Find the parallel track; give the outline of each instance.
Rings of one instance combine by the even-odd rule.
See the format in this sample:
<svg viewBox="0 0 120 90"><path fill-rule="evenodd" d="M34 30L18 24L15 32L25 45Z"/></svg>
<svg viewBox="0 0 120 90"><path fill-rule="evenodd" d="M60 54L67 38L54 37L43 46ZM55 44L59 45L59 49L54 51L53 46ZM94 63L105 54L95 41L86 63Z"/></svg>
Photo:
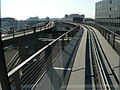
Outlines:
<svg viewBox="0 0 120 90"><path fill-rule="evenodd" d="M88 31L89 48L89 53L91 57L90 60L92 61L92 65L94 76L93 74L94 78L94 79L96 90L118 90L119 86L119 80L116 75L109 61L106 56L104 51L101 46L98 38L96 34L92 28L88 26L85 25L84 27L86 27ZM115 82L117 85L114 85Z"/></svg>

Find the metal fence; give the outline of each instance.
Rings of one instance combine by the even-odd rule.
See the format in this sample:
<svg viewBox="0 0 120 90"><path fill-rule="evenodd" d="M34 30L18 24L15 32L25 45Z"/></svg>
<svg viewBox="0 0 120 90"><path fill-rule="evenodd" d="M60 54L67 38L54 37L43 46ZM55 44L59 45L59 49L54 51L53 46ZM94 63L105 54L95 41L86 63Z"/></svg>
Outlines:
<svg viewBox="0 0 120 90"><path fill-rule="evenodd" d="M83 23L94 27L98 30L99 30L99 31L104 37L113 48L114 50L115 48L115 50L120 56L120 35L117 34L113 32L99 24L95 23Z"/></svg>
<svg viewBox="0 0 120 90"><path fill-rule="evenodd" d="M38 26L34 26L29 28L26 28L18 30L14 30L14 29L7 31L1 31L2 36L3 34L2 38L6 38L9 37L13 38L26 35L33 33L40 32L38 31L43 31L50 28L54 27L54 23L50 22L46 22L45 24L39 26L38 24Z"/></svg>
<svg viewBox="0 0 120 90"><path fill-rule="evenodd" d="M35 86L37 81L42 78L47 71L48 70L52 67L53 63L55 60L55 59L59 54L69 43L79 30L80 28L80 26L76 26L76 27L71 30L70 30L56 39L52 42L50 43L40 50L33 55L23 62L18 66L13 69L13 70L8 73L10 85L11 90L30 90Z"/></svg>

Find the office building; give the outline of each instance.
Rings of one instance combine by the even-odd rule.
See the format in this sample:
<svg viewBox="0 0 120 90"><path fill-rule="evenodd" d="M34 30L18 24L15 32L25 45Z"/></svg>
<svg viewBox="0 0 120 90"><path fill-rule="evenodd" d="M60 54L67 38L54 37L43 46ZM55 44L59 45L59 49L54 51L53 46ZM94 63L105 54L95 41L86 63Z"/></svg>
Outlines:
<svg viewBox="0 0 120 90"><path fill-rule="evenodd" d="M96 9L95 18L95 22L100 24L113 31L117 33L119 33L120 31L120 0L103 0L101 1L96 3Z"/></svg>

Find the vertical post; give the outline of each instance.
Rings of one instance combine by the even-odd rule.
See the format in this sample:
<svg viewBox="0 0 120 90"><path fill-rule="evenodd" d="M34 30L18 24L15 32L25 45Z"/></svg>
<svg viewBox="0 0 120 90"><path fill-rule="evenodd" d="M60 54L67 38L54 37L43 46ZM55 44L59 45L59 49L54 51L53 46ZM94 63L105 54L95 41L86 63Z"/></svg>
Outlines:
<svg viewBox="0 0 120 90"><path fill-rule="evenodd" d="M13 39L14 37L14 28L12 32L13 32Z"/></svg>
<svg viewBox="0 0 120 90"><path fill-rule="evenodd" d="M105 33L104 35L105 31L103 28L103 35L105 38Z"/></svg>
<svg viewBox="0 0 120 90"><path fill-rule="evenodd" d="M36 33L36 27L33 28L34 33Z"/></svg>
<svg viewBox="0 0 120 90"><path fill-rule="evenodd" d="M106 29L104 33L105 33L105 40L106 38Z"/></svg>
<svg viewBox="0 0 120 90"><path fill-rule="evenodd" d="M104 37L104 29L102 29L102 34ZM100 29L101 31L101 28Z"/></svg>
<svg viewBox="0 0 120 90"><path fill-rule="evenodd" d="M23 33L25 37L25 29L23 29Z"/></svg>
<svg viewBox="0 0 120 90"><path fill-rule="evenodd" d="M5 62L4 52L2 43L1 34L1 29L0 31L0 79L2 90L11 90L9 80L7 73L7 70Z"/></svg>
<svg viewBox="0 0 120 90"><path fill-rule="evenodd" d="M113 47L115 50L115 34L113 34Z"/></svg>

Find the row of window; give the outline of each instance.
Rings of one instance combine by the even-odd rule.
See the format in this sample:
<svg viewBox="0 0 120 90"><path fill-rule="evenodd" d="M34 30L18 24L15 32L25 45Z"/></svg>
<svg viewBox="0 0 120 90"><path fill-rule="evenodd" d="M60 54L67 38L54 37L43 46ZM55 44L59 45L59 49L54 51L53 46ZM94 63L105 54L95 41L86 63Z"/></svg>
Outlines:
<svg viewBox="0 0 120 90"><path fill-rule="evenodd" d="M120 17L120 0L102 0L104 1L99 1L101 2L96 3L96 18L111 18Z"/></svg>
<svg viewBox="0 0 120 90"><path fill-rule="evenodd" d="M119 27L120 27L120 23L116 23L104 22L96 22L102 25L108 26Z"/></svg>

